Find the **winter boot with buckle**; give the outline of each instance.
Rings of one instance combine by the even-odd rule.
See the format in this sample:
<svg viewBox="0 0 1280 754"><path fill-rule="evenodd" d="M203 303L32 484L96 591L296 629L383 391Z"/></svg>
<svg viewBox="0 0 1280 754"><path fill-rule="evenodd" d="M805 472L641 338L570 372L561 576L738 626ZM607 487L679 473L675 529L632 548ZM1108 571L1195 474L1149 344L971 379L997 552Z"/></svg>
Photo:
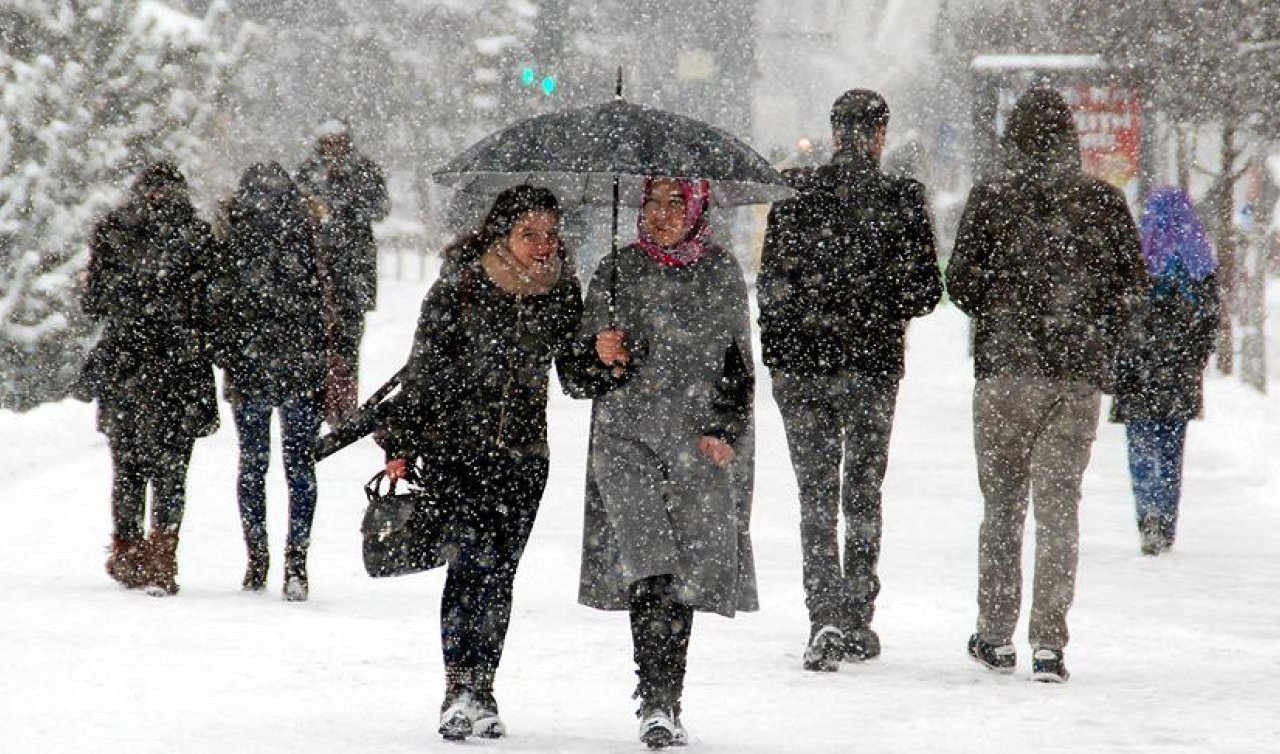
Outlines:
<svg viewBox="0 0 1280 754"><path fill-rule="evenodd" d="M289 602L300 602L307 601L309 597L309 586L306 561L307 557L307 546L287 545L285 551L284 584L282 594L282 599Z"/></svg>
<svg viewBox="0 0 1280 754"><path fill-rule="evenodd" d="M110 554L105 564L106 573L114 580L126 588L133 589L145 586L147 582L147 552L146 541L140 537L124 537L113 534Z"/></svg>
<svg viewBox="0 0 1280 754"><path fill-rule="evenodd" d="M472 685L472 674L470 668L447 668L445 697L441 705L441 712L438 732L445 740L460 741L473 734L475 722L480 716L480 711Z"/></svg>
<svg viewBox="0 0 1280 754"><path fill-rule="evenodd" d="M178 533L161 532L153 531L148 541L149 561L150 565L147 581L146 592L153 596L172 596L178 593L179 587L176 581L177 566L176 555L179 540Z"/></svg>

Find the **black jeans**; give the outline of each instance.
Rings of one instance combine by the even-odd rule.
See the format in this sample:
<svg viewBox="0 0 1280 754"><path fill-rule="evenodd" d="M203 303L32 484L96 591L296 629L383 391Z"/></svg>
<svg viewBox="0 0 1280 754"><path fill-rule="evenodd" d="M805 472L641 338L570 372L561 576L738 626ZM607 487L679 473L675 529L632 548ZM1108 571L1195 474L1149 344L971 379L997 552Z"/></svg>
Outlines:
<svg viewBox="0 0 1280 754"><path fill-rule="evenodd" d="M184 512L186 479L194 444L193 438L161 438L144 436L133 431L116 429L108 437L113 467L112 510L115 535L128 540L144 537L147 487L152 489L151 527L153 531L174 534L179 532Z"/></svg>
<svg viewBox="0 0 1280 754"><path fill-rule="evenodd" d="M492 674L500 662L510 618L516 570L531 531L547 479L548 458L539 456L517 456L498 449L493 452L458 456L428 470L430 483L460 504L462 529L458 552L449 563L441 605L441 635L445 669L471 669Z"/></svg>
<svg viewBox="0 0 1280 754"><path fill-rule="evenodd" d="M880 585L877 571L882 529L882 485L887 466L889 442L899 382L890 378L873 378L845 371L834 375L798 375L776 371L772 373L774 395L781 412L799 490L803 557L803 574L807 606L813 626L833 625L846 631L870 625ZM842 570L838 534L840 511L845 517L844 558Z"/></svg>
<svg viewBox="0 0 1280 754"><path fill-rule="evenodd" d="M693 608L675 600L671 575L648 577L632 584L629 608L633 645L633 656L639 680L637 695L648 705L677 709L682 695L693 615Z"/></svg>

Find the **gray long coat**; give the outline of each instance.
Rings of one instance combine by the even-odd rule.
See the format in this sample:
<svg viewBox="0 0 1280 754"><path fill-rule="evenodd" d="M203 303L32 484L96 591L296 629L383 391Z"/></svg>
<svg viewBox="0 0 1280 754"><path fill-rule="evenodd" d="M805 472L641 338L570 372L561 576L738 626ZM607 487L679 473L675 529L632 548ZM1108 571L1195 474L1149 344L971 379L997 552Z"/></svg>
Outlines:
<svg viewBox="0 0 1280 754"><path fill-rule="evenodd" d="M672 574L679 599L696 609L731 616L738 610L756 610L758 605L749 527L753 476L752 391L753 381L747 294L741 270L731 254L715 247L697 263L681 268L662 266L634 245L617 253L615 326L626 332L633 359L630 376L618 387L594 400L588 468L579 602L606 610L627 609L630 586L641 578ZM606 258L598 268L586 298L581 343L594 345L595 333L609 326L608 297L614 262ZM735 460L720 468L697 452L698 439L707 434L719 436L735 446Z"/></svg>

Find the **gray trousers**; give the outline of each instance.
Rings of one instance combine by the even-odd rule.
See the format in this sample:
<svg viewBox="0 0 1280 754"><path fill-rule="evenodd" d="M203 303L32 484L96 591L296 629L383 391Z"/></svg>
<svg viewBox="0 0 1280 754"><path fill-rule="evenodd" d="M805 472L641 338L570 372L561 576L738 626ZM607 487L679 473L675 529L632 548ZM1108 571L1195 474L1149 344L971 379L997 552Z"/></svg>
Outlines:
<svg viewBox="0 0 1280 754"><path fill-rule="evenodd" d="M898 388L896 379L872 378L850 372L828 375L799 375L773 371L773 393L782 416L799 491L801 511L801 536L806 604L814 628L831 624L846 631L866 627L871 621L880 584L876 571L882 532L881 486L886 472L889 441ZM838 533L840 512L845 516L844 561L842 569Z"/></svg>
<svg viewBox="0 0 1280 754"><path fill-rule="evenodd" d="M1079 523L1078 516L1082 477L1090 458L1099 416L1100 392L1088 384L1021 375L979 380L975 387L973 410L979 484L986 504L979 545L978 633L988 644L1001 645L1011 643L1020 610L1022 577L1022 543L1029 500L1034 503L1036 552L1029 639L1032 646L1061 649L1069 642L1066 615L1073 601L1078 557Z"/></svg>

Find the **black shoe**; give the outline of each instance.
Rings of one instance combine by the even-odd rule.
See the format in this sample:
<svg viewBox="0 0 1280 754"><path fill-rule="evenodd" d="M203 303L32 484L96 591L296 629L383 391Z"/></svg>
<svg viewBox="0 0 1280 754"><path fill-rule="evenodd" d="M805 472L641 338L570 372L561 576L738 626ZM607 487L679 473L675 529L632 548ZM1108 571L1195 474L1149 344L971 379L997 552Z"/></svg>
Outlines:
<svg viewBox="0 0 1280 754"><path fill-rule="evenodd" d="M880 640L876 632L868 627L849 629L844 635L843 652L843 662L861 662L878 657L881 652Z"/></svg>
<svg viewBox="0 0 1280 754"><path fill-rule="evenodd" d="M975 633L970 638L968 644L968 654L971 659L992 671L1004 674L1012 674L1016 667L1016 650L1012 643L998 646L990 644L981 639L979 635Z"/></svg>
<svg viewBox="0 0 1280 754"><path fill-rule="evenodd" d="M839 670L839 662L843 658L845 650L844 644L845 638L844 634L839 628L829 625L815 627L803 656L803 666L805 670L816 672L833 672Z"/></svg>
<svg viewBox="0 0 1280 754"><path fill-rule="evenodd" d="M1033 651L1032 664L1032 680L1049 683L1065 683L1068 679L1070 674L1065 665L1063 654L1061 650L1046 648L1038 648Z"/></svg>

